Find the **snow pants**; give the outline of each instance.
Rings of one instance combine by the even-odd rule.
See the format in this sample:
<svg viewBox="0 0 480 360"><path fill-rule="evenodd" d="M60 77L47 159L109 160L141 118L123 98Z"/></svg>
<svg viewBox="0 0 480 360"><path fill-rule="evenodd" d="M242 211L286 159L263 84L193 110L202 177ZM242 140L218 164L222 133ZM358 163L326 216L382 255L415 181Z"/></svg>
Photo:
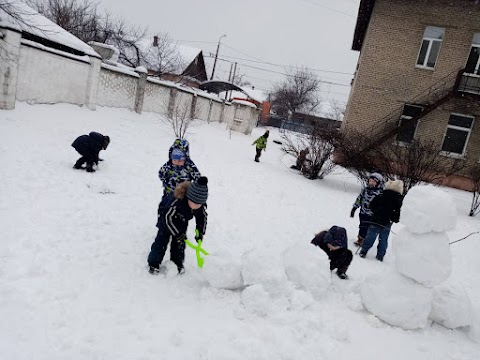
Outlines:
<svg viewBox="0 0 480 360"><path fill-rule="evenodd" d="M256 152L255 161L258 162L261 155L262 149L260 149L256 148Z"/></svg>
<svg viewBox="0 0 480 360"><path fill-rule="evenodd" d="M392 224L390 223L386 225L381 225L371 224L368 229L364 242L361 249L361 254L366 254L373 245L377 237L379 238L379 242L377 248L377 253L376 258L379 260L383 260L387 250L388 246L388 239Z"/></svg>
<svg viewBox="0 0 480 360"><path fill-rule="evenodd" d="M359 227L358 237L360 237L363 239L365 239L368 229L368 227L372 224L370 223L371 219L371 216L360 212L359 217L360 222Z"/></svg>
<svg viewBox="0 0 480 360"><path fill-rule="evenodd" d="M148 265L158 269L164 258L169 241L170 243L170 260L176 264L179 271L183 268L184 259L185 255L185 243L183 239L180 240L173 238L169 232L162 228L159 228L157 235L154 242L151 246L151 250L148 257Z"/></svg>

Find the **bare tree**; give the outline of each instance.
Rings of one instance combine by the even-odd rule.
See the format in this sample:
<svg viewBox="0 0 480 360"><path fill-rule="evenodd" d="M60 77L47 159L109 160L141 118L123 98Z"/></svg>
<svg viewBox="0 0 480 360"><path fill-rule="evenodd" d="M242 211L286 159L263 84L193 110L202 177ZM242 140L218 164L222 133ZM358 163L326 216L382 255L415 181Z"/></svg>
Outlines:
<svg viewBox="0 0 480 360"><path fill-rule="evenodd" d="M195 116L195 101L189 104L181 99L177 90L175 89L171 89L170 96L169 100L165 104L167 116L163 118L164 122L168 123L172 128L176 137L179 138L184 139L187 131L191 124Z"/></svg>
<svg viewBox="0 0 480 360"><path fill-rule="evenodd" d="M284 141L282 149L285 153L293 156L298 159L301 155L301 151L308 149L308 155L306 156L305 163L300 169L304 176L310 179L322 179L334 169L335 164L331 159L334 149L334 145L339 134L338 130L329 127L325 128L317 124L313 123L306 134L291 134L285 133L282 137Z"/></svg>
<svg viewBox="0 0 480 360"><path fill-rule="evenodd" d="M363 182L367 181L370 172L375 171L381 172L386 179L401 179L404 183L404 195L412 188L422 182L427 182L438 186L448 176L453 175L463 168L463 164L461 160L446 156L441 153L439 146L435 141L417 140L407 145L400 145L393 141L363 151L368 141L368 136L364 134L350 134L335 145L341 154L339 161L355 174Z"/></svg>
<svg viewBox="0 0 480 360"><path fill-rule="evenodd" d="M287 117L289 113L292 114L301 111L310 113L316 109L320 103L319 95L318 93L320 89L320 81L316 75L308 69L302 67L298 67L292 70L287 70L286 78L281 82L274 85L271 95L272 101L272 108L278 115Z"/></svg>
<svg viewBox="0 0 480 360"><path fill-rule="evenodd" d="M154 71L157 76L161 77L162 74L177 74L182 71L185 66L181 55L178 48L178 44L172 40L168 33L164 32L156 35L153 38L152 44L146 49L145 60L148 69Z"/></svg>
<svg viewBox="0 0 480 360"><path fill-rule="evenodd" d="M472 186L472 199L470 211L468 216L476 216L480 211L480 166L472 166L468 171L468 175L470 179Z"/></svg>

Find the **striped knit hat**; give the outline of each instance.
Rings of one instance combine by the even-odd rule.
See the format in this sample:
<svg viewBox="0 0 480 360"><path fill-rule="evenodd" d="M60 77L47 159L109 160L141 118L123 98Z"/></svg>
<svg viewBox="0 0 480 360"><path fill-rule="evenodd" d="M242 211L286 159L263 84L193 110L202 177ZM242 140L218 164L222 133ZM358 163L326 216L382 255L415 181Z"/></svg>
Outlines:
<svg viewBox="0 0 480 360"><path fill-rule="evenodd" d="M202 204L202 205L206 204L206 203L208 196L208 181L207 177L201 177L196 181L192 182L189 187L186 194L187 198L188 199L197 204Z"/></svg>

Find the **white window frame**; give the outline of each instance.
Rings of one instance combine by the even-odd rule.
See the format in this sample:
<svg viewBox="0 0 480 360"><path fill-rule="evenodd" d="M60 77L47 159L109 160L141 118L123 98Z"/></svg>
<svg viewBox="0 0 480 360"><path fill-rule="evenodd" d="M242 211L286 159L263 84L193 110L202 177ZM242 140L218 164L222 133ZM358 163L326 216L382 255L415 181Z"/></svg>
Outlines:
<svg viewBox="0 0 480 360"><path fill-rule="evenodd" d="M475 117L471 115L467 115L458 113L451 113L449 116L454 115L466 118L470 118L472 119L472 123L470 127L470 128L463 127L454 125L451 125L447 124L447 127L445 131L443 140L441 145L442 149L446 138L448 130L449 129L457 130L467 132L467 136L464 144L462 154L444 151L443 150L439 153L443 155L454 158L464 158L466 154L466 151L475 121Z"/></svg>
<svg viewBox="0 0 480 360"><path fill-rule="evenodd" d="M434 70L438 62L439 56L441 51L443 40L443 36L445 36L445 28L436 27L437 28L443 29L443 32L442 39L427 37L426 38L423 34L419 50L416 59L415 67L423 69L432 70ZM431 52L432 46L434 41L440 42L440 45L437 56L435 60L435 65L432 67L426 65L428 61ZM419 58L423 45L424 40L430 41L429 42L423 63L422 65L418 64ZM424 31L424 34L425 34L426 29L429 27L434 27L436 26L427 26Z"/></svg>
<svg viewBox="0 0 480 360"><path fill-rule="evenodd" d="M420 119L418 119L417 122L413 136L412 141L413 142L408 142L395 140L395 143L400 146L407 146L405 147L411 146L414 141L416 138L417 133L420 122ZM398 124L399 128L400 127L403 120L408 120L412 118L412 116L403 115L403 113L405 106L409 106L414 107L421 108L423 112L424 108L422 106L410 104L404 104L404 108L402 110L402 114L399 119Z"/></svg>

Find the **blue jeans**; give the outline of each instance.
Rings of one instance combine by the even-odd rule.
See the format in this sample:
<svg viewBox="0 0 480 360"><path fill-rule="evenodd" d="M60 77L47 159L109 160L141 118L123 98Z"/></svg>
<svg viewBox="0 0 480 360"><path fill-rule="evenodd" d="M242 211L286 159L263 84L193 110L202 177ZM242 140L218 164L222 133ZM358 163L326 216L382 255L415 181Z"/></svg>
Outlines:
<svg viewBox="0 0 480 360"><path fill-rule="evenodd" d="M378 235L379 241L377 248L377 258L383 261L383 257L385 256L388 245L388 239L390 231L392 225L391 223L386 225L382 225L370 224L361 250L361 254L366 254L373 245Z"/></svg>

